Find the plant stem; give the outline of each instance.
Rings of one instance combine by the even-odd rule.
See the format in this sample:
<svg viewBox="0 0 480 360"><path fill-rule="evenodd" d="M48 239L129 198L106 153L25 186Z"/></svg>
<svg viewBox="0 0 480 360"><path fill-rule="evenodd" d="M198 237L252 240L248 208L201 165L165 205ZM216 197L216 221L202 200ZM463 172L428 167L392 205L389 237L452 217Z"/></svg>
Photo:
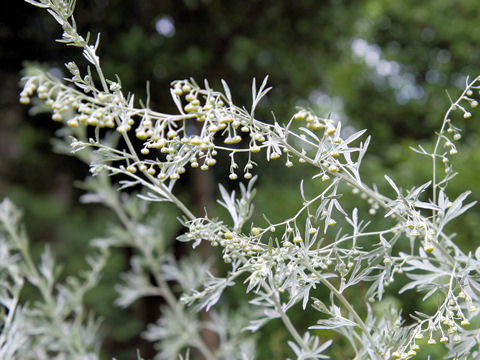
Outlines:
<svg viewBox="0 0 480 360"><path fill-rule="evenodd" d="M11 324L13 320L18 305L21 288L21 285L20 287L16 289L14 287L13 301L9 304L8 309L9 312L7 317L4 321L2 325L2 330L0 338L0 347L1 349L6 340L6 338L9 333Z"/></svg>
<svg viewBox="0 0 480 360"><path fill-rule="evenodd" d="M273 295L272 294L271 298L274 303L276 309L279 314L280 314L282 321L289 332L295 340L302 348L305 351L310 352L311 350L307 344L305 344L305 343L293 324L283 309L281 304L279 303L277 298Z"/></svg>
<svg viewBox="0 0 480 360"><path fill-rule="evenodd" d="M308 268L320 281L323 284L329 289L342 304L346 309L354 318L357 324L362 331L365 335L370 343L378 359L379 360L383 359L376 345L375 341L372 337L368 329L362 319L346 298L345 298L343 294L338 291L337 288L326 279L307 262L306 264Z"/></svg>
<svg viewBox="0 0 480 360"><path fill-rule="evenodd" d="M108 205L115 213L129 233L133 240L138 250L140 250L143 255L146 259L148 264L164 298L169 306L176 314L180 322L187 328L188 323L188 319L184 316L183 307L177 300L170 287L163 277L158 267L158 262L152 257L152 253L147 251L142 247L139 244L134 224L127 214L124 210L118 198L118 192L112 190ZM193 337L192 342L207 360L215 360L219 358L208 348L203 339L195 334L191 334Z"/></svg>

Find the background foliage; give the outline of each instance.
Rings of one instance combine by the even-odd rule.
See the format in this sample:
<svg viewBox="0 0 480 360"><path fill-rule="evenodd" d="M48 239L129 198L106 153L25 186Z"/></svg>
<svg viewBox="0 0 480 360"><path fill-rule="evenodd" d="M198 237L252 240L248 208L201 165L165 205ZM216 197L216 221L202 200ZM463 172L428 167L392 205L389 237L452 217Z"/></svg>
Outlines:
<svg viewBox="0 0 480 360"><path fill-rule="evenodd" d="M480 59L480 34L476 29L480 15L477 3L472 0L459 0L450 2L382 1L246 1L204 0L158 1L91 0L77 2L76 19L81 32L102 32L101 54L108 77L116 73L121 74L124 87L144 98L146 80L151 79L152 108L167 111L172 107L168 87L171 81L191 76L200 81L205 78L217 88L222 78L227 80L239 105L249 103L251 77L263 78L268 73L274 89L261 105L259 117L269 118L272 109L278 119L289 118L297 105L313 107L320 114L327 113L358 129L367 128L374 140L363 170L365 181L384 184L383 173L386 165L390 174L406 187L423 182L430 170L407 147L418 141L427 146L448 105L446 90L456 96L466 77L478 75ZM42 12L20 1L10 3L14 11L2 11L0 26L1 55L0 139L0 197L8 196L26 209L27 226L34 244L40 249L48 241L65 266L65 274L76 272L82 265L87 240L99 235L112 219L109 212L101 208L79 205L78 199L83 191L71 187L72 181L84 178L87 168L74 160L52 153L49 141L56 125L41 115L27 119L27 109L17 104L19 72L24 60L41 62L57 73L63 71L63 60L78 56L74 50L52 44L52 39L60 36L57 24ZM158 311L158 301L152 298L128 311L121 311L112 305L115 295L112 283L118 280L117 275L126 265L130 254L120 251L112 257L101 285L89 294L89 305L106 318L102 330L106 336L105 353L121 359L131 358L138 347L147 359L150 350L137 335L145 324L154 320ZM290 214L288 206L298 198L297 172L286 172L281 164L272 163L264 172L268 173L259 184L256 215L260 219L263 208L275 209L278 217ZM480 199L479 181L478 125L472 122L466 125L463 147L457 159L457 169L463 174L450 185L457 195L467 188L473 191L472 198ZM479 231L475 224L479 215L477 207L457 222L459 244L464 250L478 246ZM194 175L183 184L187 190L200 181L202 185L187 200L201 208L212 200L207 195L215 190L215 182L229 183L226 178L200 178ZM262 350L276 358L285 357L285 333L272 324L272 342ZM173 240L178 230L173 226L165 235ZM186 248L177 244L177 253L182 254ZM215 215L222 216L221 210L211 209Z"/></svg>

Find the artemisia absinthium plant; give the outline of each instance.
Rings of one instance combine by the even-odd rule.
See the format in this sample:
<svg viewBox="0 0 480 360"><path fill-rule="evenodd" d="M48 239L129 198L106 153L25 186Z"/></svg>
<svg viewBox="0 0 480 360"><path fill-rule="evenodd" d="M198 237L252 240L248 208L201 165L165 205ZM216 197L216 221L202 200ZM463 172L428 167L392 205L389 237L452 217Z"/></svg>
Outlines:
<svg viewBox="0 0 480 360"><path fill-rule="evenodd" d="M461 137L460 122L471 117L469 109L478 105L473 93L480 89L480 77L467 82L465 89L446 113L433 150L418 147L414 150L432 162L432 180L405 192L389 176L384 177L395 193L394 199L363 183L359 169L370 139L361 131L345 138L340 123L316 115L308 109L301 109L283 124L264 122L255 117L256 106L269 90L265 79L258 88L253 80L251 108L234 105L228 85L223 81L223 92L212 89L206 81L202 87L191 79L172 82L171 94L179 114L165 114L150 109L148 98L145 106L136 107L133 94L124 94L119 79L105 79L97 52L99 37L94 44L78 34L73 17L74 2L67 0L25 0L33 5L47 9L64 30L62 42L82 49L89 66L83 72L73 61L65 64L71 76L64 82L41 70L32 70L24 77L20 103L29 104L34 96L52 110L52 120L66 124L64 134L71 134L71 152L89 163L93 178L89 180L91 196L111 207L123 224L129 240L108 239L97 243L103 249L113 246L133 246L138 250L124 284L119 287L119 305L127 306L141 296L155 294L165 297L167 305L160 320L145 333L146 338L160 343L158 358L175 358L185 348L196 348L207 359L254 358L253 342L247 332L256 333L270 320L280 319L292 338L288 343L297 359L327 359L331 341L320 336L316 329L330 329L342 334L350 345L355 359L415 359L418 349L442 342L448 351L447 359L476 359L480 357L478 326L473 325L479 303L480 281L480 249L466 254L455 243L451 234L445 232L445 225L475 204L465 204L469 191L451 200L446 186L455 175L450 159L458 151L455 144ZM188 281L193 273L207 273L207 264L192 266L177 264L165 251L149 240L152 230L139 217L130 215L117 193L135 185L144 189L137 202L167 201L181 210L186 231L178 240L193 243L194 248L202 241L221 247L224 262L232 267L225 277L204 276L200 282ZM320 193L309 196L301 189L302 202L289 219L277 223L253 224L250 220L254 190L255 153L270 160L279 159L288 168L300 161L316 168L316 179L326 184ZM206 170L215 165L220 151L230 156L229 179L234 181L241 177L249 181L246 186L241 184L239 197L220 186L221 203L231 215L232 223L227 224L207 216L197 216L175 196L175 182L191 167ZM223 291L238 280L245 281L245 291L253 297L248 304L248 324L235 327L231 312L214 315L209 326L224 337L217 349L208 349L200 336L201 326L191 309L212 311ZM431 314L416 312L408 315L415 320L407 326L398 311L391 311L380 317L375 315L370 304L381 301L386 288L400 276L408 281L400 292L420 292L426 299L434 295L439 299L437 310ZM359 217L357 208L346 213L340 201L341 185L347 185L371 206L370 213L381 212L391 220L389 227L380 230ZM317 319L308 328L300 329L289 318L289 310L297 304ZM345 291L361 283L368 288L363 310L355 309ZM185 291L178 300L167 284L169 280L177 280ZM324 302L313 296L319 289L330 292L329 302ZM120 188L114 192L108 175L121 176ZM144 143L139 151L131 144L134 136ZM348 223L349 228L333 230L339 220ZM238 161L239 154L246 154L247 161L241 168ZM190 124L200 122L199 131L192 134ZM6 306L5 325L10 321L10 307ZM94 136L87 138L86 127L94 129ZM157 283L151 284L148 273L153 273ZM120 148L113 133L122 139ZM12 327L3 325L3 335Z"/></svg>

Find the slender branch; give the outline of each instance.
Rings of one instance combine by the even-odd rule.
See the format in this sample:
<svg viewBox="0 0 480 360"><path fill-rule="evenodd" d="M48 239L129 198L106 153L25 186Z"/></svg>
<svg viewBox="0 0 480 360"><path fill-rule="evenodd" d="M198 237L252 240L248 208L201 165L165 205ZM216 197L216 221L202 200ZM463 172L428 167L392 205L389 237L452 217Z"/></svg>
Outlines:
<svg viewBox="0 0 480 360"><path fill-rule="evenodd" d="M163 277L158 268L158 262L152 257L152 253L147 251L142 247L138 245L137 235L135 231L135 227L133 222L126 213L118 197L118 192L112 191L108 199L109 199L107 203L117 216L129 233L137 247L146 259L148 264L164 298L169 306L176 314L179 320L184 326L188 326L188 320L184 315L182 310L183 308L182 304L178 302L170 287ZM190 334L195 337L191 340L206 359L214 360L218 358L208 347L204 342L203 339L195 334Z"/></svg>
<svg viewBox="0 0 480 360"><path fill-rule="evenodd" d="M10 327L14 318L14 316L16 312L19 300L21 290L21 286L19 287L14 289L13 299L8 306L8 310L9 312L7 317L4 321L2 325L2 329L0 339L0 349L1 349L6 340L6 338L10 330Z"/></svg>
<svg viewBox="0 0 480 360"><path fill-rule="evenodd" d="M283 309L277 298L273 295L272 294L271 298L274 303L275 307L277 311L280 315L282 321L289 332L293 337L297 343L301 346L303 350L307 352L311 350L307 344L304 341L298 332L295 327L286 313Z"/></svg>
<svg viewBox="0 0 480 360"><path fill-rule="evenodd" d="M350 303L344 296L343 294L338 291L336 287L323 277L323 275L317 271L306 261L306 265L311 272L318 278L320 282L326 286L335 296L342 304L345 308L354 318L357 324L364 334L370 343L378 359L379 360L383 359L382 355L378 349L375 341L372 337L368 329L362 319Z"/></svg>

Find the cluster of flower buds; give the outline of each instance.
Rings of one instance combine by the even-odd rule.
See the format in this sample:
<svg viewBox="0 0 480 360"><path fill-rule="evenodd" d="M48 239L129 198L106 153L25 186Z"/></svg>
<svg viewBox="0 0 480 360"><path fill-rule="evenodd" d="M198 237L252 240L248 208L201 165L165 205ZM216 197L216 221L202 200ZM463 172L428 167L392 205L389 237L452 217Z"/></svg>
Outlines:
<svg viewBox="0 0 480 360"><path fill-rule="evenodd" d="M421 321L414 331L414 335L408 343L404 347L403 351L396 351L392 353L392 359L408 359L414 356L420 348L417 342L423 341L428 334L428 338L426 344L431 345L435 345L438 341L445 344L450 342L457 343L462 340L460 329L470 325L469 316L466 316L465 313L474 313L478 310L472 304L472 299L462 289L456 296L451 292L435 316L426 320ZM464 304L461 303L463 300Z"/></svg>
<svg viewBox="0 0 480 360"><path fill-rule="evenodd" d="M52 120L59 122L64 122L69 126L73 127L82 126L91 126L103 128L117 128L117 119L121 117L121 112L118 110L123 99L118 94L110 94L102 92L98 92L91 96L87 96L83 93L76 90L61 83L57 80L49 77L42 73L38 73L27 78L23 90L20 94L20 102L24 104L29 104L32 96L36 94L37 98L43 101L45 105L52 110ZM134 123L134 119L126 119L127 126L131 127Z"/></svg>
<svg viewBox="0 0 480 360"><path fill-rule="evenodd" d="M211 246L215 247L220 246L223 250L223 259L226 263L230 263L234 260L242 259L243 260L256 256L264 251L264 245L261 244L261 235L257 227L252 229L252 236L248 236L231 231L220 223L215 222L205 219L196 219L187 223L188 229L188 233L180 237L179 240L186 241L194 241L198 242L204 240L210 242Z"/></svg>
<svg viewBox="0 0 480 360"><path fill-rule="evenodd" d="M210 89L207 83L204 89L189 79L172 82L171 94L180 114L174 115L162 114L146 108L135 108L133 96L125 97L122 92L120 84L110 81L108 89L98 90L89 75L82 77L76 64L71 62L66 65L73 78L69 79L77 87L67 86L60 81L41 72L25 78L25 85L19 100L26 105L36 91L36 96L52 109L52 120L64 122L71 127L86 126L114 129L125 136L129 136L129 132L134 130L135 136L143 142L141 153L146 159L138 158L128 162L125 168L131 173L141 171L149 175L156 175L159 180L177 180L188 165L206 170L217 163L216 157L220 150L229 153L231 160L229 179L236 181L238 165L235 158L236 153L248 153L248 160L243 171L244 179L251 179L254 163L251 156L265 148L267 159L277 159L286 154L286 167L293 166L290 151L287 145L287 129L259 121L252 117L252 113L236 106L232 103L229 92L225 94ZM324 169L322 176L323 181L330 179L330 175L340 171L341 165L338 159L344 150L339 127L330 119L319 118L310 111L303 109L294 114L293 119L307 122L307 128L315 131L322 130L322 155L316 159ZM307 158L303 149L298 161L306 162Z"/></svg>
<svg viewBox="0 0 480 360"><path fill-rule="evenodd" d="M307 123L306 128L313 130L324 130L324 136L331 136L336 134L336 127L334 121L330 119L321 118L317 116L310 111L305 109L301 109L301 110L294 114L293 118L300 121L304 121Z"/></svg>
<svg viewBox="0 0 480 360"><path fill-rule="evenodd" d="M438 155L441 157L442 162L445 166L445 174L449 175L453 173L453 169L449 157L457 154L458 150L455 144L458 141L462 138L461 132L462 132L460 128L454 125L452 118L453 113L457 110L461 111L464 119L469 119L473 115L461 104L467 102L470 107L474 108L478 106L478 102L474 97L474 90L480 89L480 87L472 83L465 91L463 95L452 105L447 113L441 130L439 134L439 141L443 142L443 146L446 150L442 153Z"/></svg>

